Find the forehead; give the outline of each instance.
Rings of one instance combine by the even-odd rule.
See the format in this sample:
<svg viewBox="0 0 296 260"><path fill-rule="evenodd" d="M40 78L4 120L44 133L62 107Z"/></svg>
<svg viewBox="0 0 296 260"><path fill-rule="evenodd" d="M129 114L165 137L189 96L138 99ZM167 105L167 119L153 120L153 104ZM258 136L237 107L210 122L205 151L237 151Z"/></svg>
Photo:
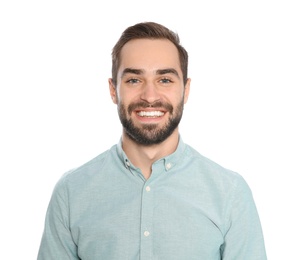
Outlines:
<svg viewBox="0 0 296 260"><path fill-rule="evenodd" d="M164 39L137 39L127 42L123 47L121 53L121 59L120 70L129 67L143 69L147 70L156 69L161 69L169 67L180 71L180 64L178 52L176 47L173 43L168 40Z"/></svg>

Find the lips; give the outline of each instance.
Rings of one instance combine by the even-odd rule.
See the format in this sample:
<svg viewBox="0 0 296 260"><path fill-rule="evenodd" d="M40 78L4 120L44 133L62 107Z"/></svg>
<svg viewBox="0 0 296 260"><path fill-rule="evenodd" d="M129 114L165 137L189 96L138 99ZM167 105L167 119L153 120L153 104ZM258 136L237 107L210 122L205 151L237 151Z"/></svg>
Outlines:
<svg viewBox="0 0 296 260"><path fill-rule="evenodd" d="M173 107L172 105L168 103L164 103L160 101L155 102L152 104L142 101L141 102L133 103L130 104L127 109L129 115L133 114L132 113L132 112L136 112L137 115L143 117L159 117L163 116L166 112L169 112L171 115L173 111Z"/></svg>

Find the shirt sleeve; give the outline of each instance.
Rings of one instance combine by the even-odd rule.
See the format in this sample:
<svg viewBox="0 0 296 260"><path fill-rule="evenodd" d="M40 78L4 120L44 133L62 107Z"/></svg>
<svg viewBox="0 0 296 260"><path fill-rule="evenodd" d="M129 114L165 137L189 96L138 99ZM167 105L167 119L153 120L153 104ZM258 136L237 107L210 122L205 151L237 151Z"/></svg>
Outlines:
<svg viewBox="0 0 296 260"><path fill-rule="evenodd" d="M222 257L223 260L267 260L261 225L253 197L249 187L243 178L239 177L235 190L233 194L228 212L228 228L224 240L224 244L221 249Z"/></svg>
<svg viewBox="0 0 296 260"><path fill-rule="evenodd" d="M68 260L78 260L80 259L77 254L77 247L72 238L69 226L69 211L68 198L66 189L65 184L65 180L63 177L56 185L51 198L47 211L45 221L45 225L41 242L39 249L38 256L37 260L55 260L59 259Z"/></svg>

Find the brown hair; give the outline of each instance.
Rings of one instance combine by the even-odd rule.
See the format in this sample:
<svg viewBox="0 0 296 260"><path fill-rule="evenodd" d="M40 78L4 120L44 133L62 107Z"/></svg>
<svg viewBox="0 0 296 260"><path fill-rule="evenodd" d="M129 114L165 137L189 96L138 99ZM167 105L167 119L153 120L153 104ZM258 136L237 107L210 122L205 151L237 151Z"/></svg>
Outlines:
<svg viewBox="0 0 296 260"><path fill-rule="evenodd" d="M117 75L120 63L120 53L124 45L129 41L135 39L166 39L172 42L176 47L178 51L179 55L180 64L183 75L183 81L185 86L187 81L188 63L188 54L184 47L181 46L179 37L177 33L175 33L162 25L154 22L142 22L144 23L139 23L129 27L124 31L119 39L113 48L112 53L112 80L114 85L117 86Z"/></svg>

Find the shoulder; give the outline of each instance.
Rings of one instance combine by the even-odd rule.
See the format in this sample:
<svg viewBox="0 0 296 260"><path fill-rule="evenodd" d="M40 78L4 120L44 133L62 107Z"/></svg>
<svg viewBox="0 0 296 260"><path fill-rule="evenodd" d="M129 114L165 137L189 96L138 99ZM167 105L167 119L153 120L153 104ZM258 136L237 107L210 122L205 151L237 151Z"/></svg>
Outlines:
<svg viewBox="0 0 296 260"><path fill-rule="evenodd" d="M226 192L227 191L239 189L248 189L248 185L242 175L239 174L239 173L227 168L207 157L203 155L189 145L186 145L186 147L184 155L189 159L188 162L191 165L189 166L198 176L199 180L201 179L217 187L219 187Z"/></svg>
<svg viewBox="0 0 296 260"><path fill-rule="evenodd" d="M103 152L97 156L80 166L76 168L70 170L63 174L59 180L58 181L57 186L63 185L61 186L76 185L83 186L84 182L89 182L93 180L93 178L96 178L104 173L106 168L110 165L110 161L113 161L112 157L114 157L114 153L116 153L116 146L112 146L110 149Z"/></svg>

